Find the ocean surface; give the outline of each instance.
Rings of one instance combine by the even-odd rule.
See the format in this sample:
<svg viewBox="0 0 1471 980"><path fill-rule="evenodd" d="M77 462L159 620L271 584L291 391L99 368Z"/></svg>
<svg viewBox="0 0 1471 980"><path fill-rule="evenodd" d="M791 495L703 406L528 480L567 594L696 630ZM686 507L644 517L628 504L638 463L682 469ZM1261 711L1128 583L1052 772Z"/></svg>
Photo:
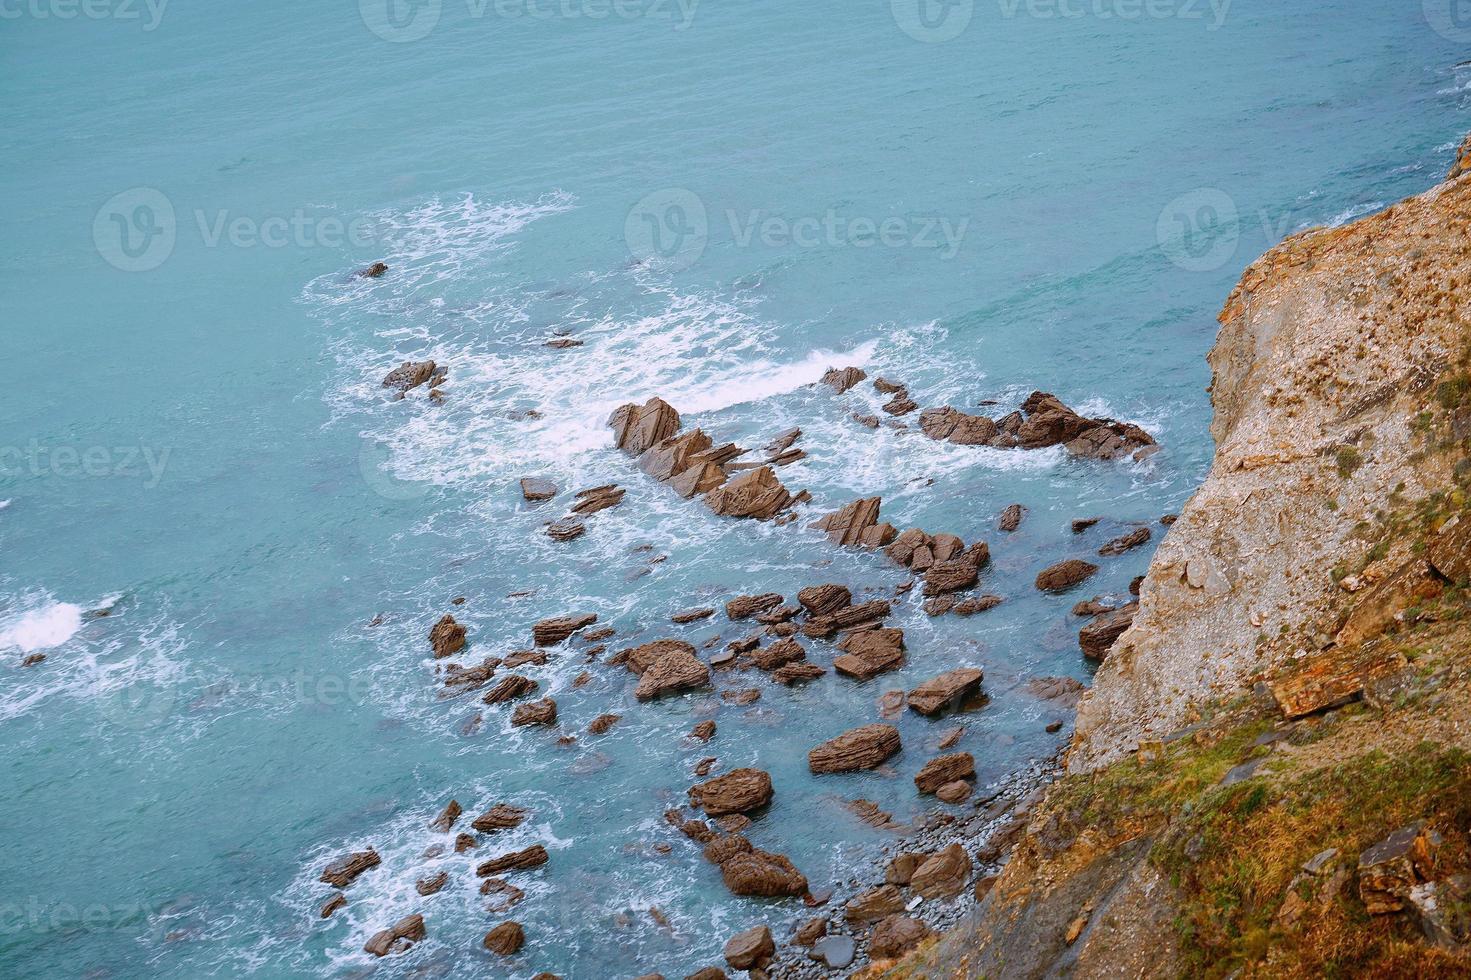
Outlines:
<svg viewBox="0 0 1471 980"><path fill-rule="evenodd" d="M1151 549L1115 558L1075 594L1043 597L1030 584L1038 569L1179 508L1210 465L1208 365L1217 312L1245 264L1289 233L1362 215L1438 181L1471 117L1471 30L1438 2L1042 3L515 0L288 4L37 0L6 8L0 30L5 395L0 402L0 724L0 975L15 977L406 976L678 977L711 963L735 930L804 918L800 902L733 899L696 849L664 823L703 755L772 772L776 801L748 832L756 845L788 854L818 888L866 868L888 836L856 821L841 800L864 796L905 820L924 812L909 779L953 720L898 719L906 747L888 772L812 778L804 760L812 744L877 717L879 695L959 665L983 667L988 702L963 716L983 787L1058 748L1068 735L1043 730L1066 715L1026 693L1028 677L1090 677L1068 609L1080 598L1125 592ZM834 675L789 690L750 673L718 684L762 687L761 701L743 709L704 692L637 705L629 673L589 664L575 642L533 670L573 733L603 711L625 716L608 734L567 745L471 698L442 699L426 633L449 610L470 629L469 661L529 646L531 623L562 612L593 611L625 641L745 635L722 616L677 628L669 614L736 595L842 581L864 597L890 594L907 574L878 555L829 547L809 520L857 496L882 495L885 521L988 540L994 559L981 584L1007 601L975 618L926 617L913 597L890 620L907 632L908 666L862 685ZM756 447L794 425L809 456L780 474L816 499L793 527L723 520L653 483L611 445L607 413L657 394L719 439ZM1034 389L1146 427L1164 448L1143 464L952 446L848 418L881 402L866 383L843 397L812 384L832 365L903 380L919 404L1006 412ZM472 815L501 800L531 808L528 823L463 855L422 856L449 839L426 824L453 797ZM539 840L552 852L508 917L485 911L473 862ZM541 534L575 490L614 481L629 493L569 544ZM372 845L384 862L347 889L348 906L323 922L318 872L332 856ZM379 380L404 358L448 365L444 403L389 399ZM429 936L406 954L375 961L361 950L368 935L418 910ZM526 926L527 950L506 962L480 949L485 929L510 916ZM516 481L552 478L565 496L529 506ZM996 533L996 514L1015 501L1030 509L1016 534ZM707 716L720 726L707 747L681 737ZM451 884L425 899L413 883L443 869ZM370 281L352 272L381 258L391 271ZM1100 515L1101 526L1075 538L1069 520ZM563 333L585 343L567 351L543 346Z"/></svg>

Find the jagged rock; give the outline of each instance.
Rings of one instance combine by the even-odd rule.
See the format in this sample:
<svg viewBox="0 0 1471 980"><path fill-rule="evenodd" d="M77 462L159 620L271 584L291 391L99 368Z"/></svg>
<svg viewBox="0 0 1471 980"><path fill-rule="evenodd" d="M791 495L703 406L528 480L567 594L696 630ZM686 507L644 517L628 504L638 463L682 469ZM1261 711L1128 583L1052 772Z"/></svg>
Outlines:
<svg viewBox="0 0 1471 980"><path fill-rule="evenodd" d="M479 687L491 678L502 662L497 658L487 658L481 663L471 667L463 667L454 663L447 665L443 683L445 687L469 690Z"/></svg>
<svg viewBox="0 0 1471 980"><path fill-rule="evenodd" d="M430 631L429 638L436 659L450 656L464 647L466 636L466 628L455 620L453 616L445 614Z"/></svg>
<svg viewBox="0 0 1471 980"><path fill-rule="evenodd" d="M1090 517L1092 518L1076 519L1071 522L1071 529L1073 534L1081 534L1099 523L1103 519L1100 517Z"/></svg>
<svg viewBox="0 0 1471 980"><path fill-rule="evenodd" d="M558 487L551 481L543 478L525 477L520 480L520 486L524 497L527 501L538 502L551 499L557 495Z"/></svg>
<svg viewBox="0 0 1471 980"><path fill-rule="evenodd" d="M778 669L772 674L773 678L783 684L789 686L802 681L812 680L822 676L826 673L825 668L815 664L800 662L789 664Z"/></svg>
<svg viewBox="0 0 1471 980"><path fill-rule="evenodd" d="M426 933L422 915L414 914L401 919L391 927L374 934L364 946L364 951L378 957L384 957L392 953L401 953L425 937Z"/></svg>
<svg viewBox="0 0 1471 980"><path fill-rule="evenodd" d="M903 631L895 628L878 628L850 633L838 646L845 652L833 660L833 667L837 672L861 680L866 680L900 666L904 661Z"/></svg>
<svg viewBox="0 0 1471 980"><path fill-rule="evenodd" d="M782 605L758 614L755 618L757 622L766 625L776 625L785 623L800 614L802 610L800 606Z"/></svg>
<svg viewBox="0 0 1471 980"><path fill-rule="evenodd" d="M527 870L547 863L549 856L543 845L537 844L522 850L502 855L484 862L476 868L477 877L486 877L513 870Z"/></svg>
<svg viewBox="0 0 1471 980"><path fill-rule="evenodd" d="M712 720L708 720L697 723L690 732L688 737L694 738L702 742L706 742L716 734L717 728L716 723Z"/></svg>
<svg viewBox="0 0 1471 980"><path fill-rule="evenodd" d="M702 778L708 775L717 761L717 757L707 757L700 760L694 770L695 776Z"/></svg>
<svg viewBox="0 0 1471 980"><path fill-rule="evenodd" d="M744 689L722 691L721 698L725 702L739 706L748 706L761 698L761 691L755 687Z"/></svg>
<svg viewBox="0 0 1471 980"><path fill-rule="evenodd" d="M523 822L528 813L525 809L502 803L494 805L487 811L473 820L471 825L474 830L484 833L493 833L500 830L515 828Z"/></svg>
<svg viewBox="0 0 1471 980"><path fill-rule="evenodd" d="M889 724L875 723L852 729L812 749L808 755L810 772L816 774L849 772L875 768L898 752L902 747L898 729Z"/></svg>
<svg viewBox="0 0 1471 980"><path fill-rule="evenodd" d="M478 846L474 837L467 833L462 832L456 835L454 846L454 853L459 854L473 849Z"/></svg>
<svg viewBox="0 0 1471 980"><path fill-rule="evenodd" d="M1398 650L1390 648L1346 649L1335 647L1319 653L1303 670L1268 682L1268 687L1286 718L1298 718L1345 703L1361 695L1367 685L1374 681L1397 673L1406 667L1406 659Z"/></svg>
<svg viewBox="0 0 1471 980"><path fill-rule="evenodd" d="M523 926L513 921L508 921L500 924L488 931L483 940L483 945L486 949L503 956L513 955L521 949L525 940Z"/></svg>
<svg viewBox="0 0 1471 980"><path fill-rule="evenodd" d="M445 372L437 366L433 359L420 362L406 361L386 375L382 382L382 386L398 389L401 393L406 392L427 382L434 378L441 378Z"/></svg>
<svg viewBox="0 0 1471 980"><path fill-rule="evenodd" d="M586 516L615 506L621 503L625 495L626 491L616 485L610 484L579 491L575 496L576 502L571 509L574 514Z"/></svg>
<svg viewBox="0 0 1471 980"><path fill-rule="evenodd" d="M635 674L641 675L651 666L667 653L678 652L694 657L695 649L692 645L682 640L674 639L660 639L621 651L607 662L611 665L622 664Z"/></svg>
<svg viewBox="0 0 1471 980"><path fill-rule="evenodd" d="M435 819L430 824L431 829L441 832L449 832L463 811L457 801L452 799Z"/></svg>
<svg viewBox="0 0 1471 980"><path fill-rule="evenodd" d="M1463 141L1458 148L1455 162L1448 173L1448 179L1454 180L1471 171L1471 135L1468 135Z"/></svg>
<svg viewBox="0 0 1471 980"><path fill-rule="evenodd" d="M1133 531L1112 540L1108 542L1099 549L1098 554L1105 557L1117 556L1146 543L1151 539L1152 533L1148 527L1139 527Z"/></svg>
<svg viewBox="0 0 1471 980"><path fill-rule="evenodd" d="M449 877L448 872L441 872L428 878L422 879L416 882L416 891L422 896L429 896L437 893L448 883Z"/></svg>
<svg viewBox="0 0 1471 980"><path fill-rule="evenodd" d="M542 666L548 663L548 656L544 650L521 650L513 652L507 656L502 665L508 669L514 669L521 666L528 665Z"/></svg>
<svg viewBox="0 0 1471 980"><path fill-rule="evenodd" d="M715 611L711 606L693 609L685 610L670 616L672 622L679 625L685 625L713 616Z"/></svg>
<svg viewBox="0 0 1471 980"><path fill-rule="evenodd" d="M785 856L753 848L747 852L735 854L720 864L722 878L728 889L735 895L772 897L801 895L808 890L808 881Z"/></svg>
<svg viewBox="0 0 1471 980"><path fill-rule="evenodd" d="M965 780L956 780L944 784L935 790L935 796L943 802L954 805L962 803L970 797L973 791L973 786Z"/></svg>
<svg viewBox="0 0 1471 980"><path fill-rule="evenodd" d="M1012 504L1003 510L998 520L998 530L1009 533L1018 529L1026 512L1026 508L1019 504Z"/></svg>
<svg viewBox="0 0 1471 980"><path fill-rule="evenodd" d="M536 623L533 627L533 638L536 646L549 646L562 642L580 630L596 622L598 618L596 614L581 614L549 618Z"/></svg>
<svg viewBox="0 0 1471 980"><path fill-rule="evenodd" d="M759 669L767 671L774 671L790 663L805 660L806 653L803 647L793 639L782 639L763 648L750 651L751 658Z"/></svg>
<svg viewBox="0 0 1471 980"><path fill-rule="evenodd" d="M728 618L735 620L747 618L781 605L785 599L782 595L775 593L738 596L728 601L725 608Z"/></svg>
<svg viewBox="0 0 1471 980"><path fill-rule="evenodd" d="M955 604L949 611L960 616L968 616L987 611L999 605L1004 601L1001 596L989 595L974 596L964 599Z"/></svg>
<svg viewBox="0 0 1471 980"><path fill-rule="evenodd" d="M891 610L890 602L884 600L874 600L859 605L842 608L831 614L811 617L802 629L803 634L815 638L825 638L840 630L852 629L867 624L876 623L888 616Z"/></svg>
<svg viewBox="0 0 1471 980"><path fill-rule="evenodd" d="M666 402L656 397L639 406L632 404L623 405L612 414L608 424L614 429L616 446L635 457L676 434L681 424L678 412Z"/></svg>
<svg viewBox="0 0 1471 980"><path fill-rule="evenodd" d="M802 430L798 428L791 428L777 436L764 447L765 451L773 455L779 455L786 452L802 436Z"/></svg>
<svg viewBox="0 0 1471 980"><path fill-rule="evenodd" d="M738 854L749 853L754 849L747 838L737 833L732 833L722 836L710 836L702 850L703 857L711 863L719 866Z"/></svg>
<svg viewBox="0 0 1471 980"><path fill-rule="evenodd" d="M1367 911L1376 915L1399 911L1405 907L1411 890L1417 883L1434 879L1436 852L1441 843L1439 834L1427 828L1423 820L1396 831L1361 854L1358 863L1358 891Z"/></svg>
<svg viewBox="0 0 1471 980"><path fill-rule="evenodd" d="M347 902L346 896L339 892L336 893L325 902L320 909L319 916L322 919L330 918L336 911L346 906Z"/></svg>
<svg viewBox="0 0 1471 980"><path fill-rule="evenodd" d="M671 436L654 445L639 458L639 466L647 474L660 481L668 481L693 465L693 457L711 448L714 441L699 428L688 432Z"/></svg>
<svg viewBox="0 0 1471 980"><path fill-rule="evenodd" d="M880 424L880 420L874 415L858 413L853 413L850 418L869 429L877 429Z"/></svg>
<svg viewBox="0 0 1471 980"><path fill-rule="evenodd" d="M876 377L873 382L873 386L875 390L882 394L895 394L906 391L906 387L902 383L894 382L882 377Z"/></svg>
<svg viewBox="0 0 1471 980"><path fill-rule="evenodd" d="M584 341L579 339L568 337L558 337L545 341L543 346L554 349L563 350L576 348L584 345Z"/></svg>
<svg viewBox="0 0 1471 980"><path fill-rule="evenodd" d="M486 910L494 914L506 912L525 898L525 891L499 878L492 877L483 882L480 888L480 894L499 896L495 901L487 905Z"/></svg>
<svg viewBox="0 0 1471 980"><path fill-rule="evenodd" d="M708 816L715 817L735 813L744 813L770 803L774 790L769 774L761 770L752 768L739 768L692 788L689 794L693 805L704 810Z"/></svg>
<svg viewBox="0 0 1471 980"><path fill-rule="evenodd" d="M569 516L546 525L545 533L554 540L561 541L568 541L576 539L585 533L586 528L584 523L575 517Z"/></svg>
<svg viewBox="0 0 1471 980"><path fill-rule="evenodd" d="M537 682L521 675L508 675L496 684L482 699L484 704L495 704L502 703L527 694L535 692L539 686Z"/></svg>
<svg viewBox="0 0 1471 980"><path fill-rule="evenodd" d="M775 955L775 945L769 928L765 925L759 925L734 936L726 944L723 951L726 961L733 969L748 970L762 966Z"/></svg>
<svg viewBox="0 0 1471 980"><path fill-rule="evenodd" d="M825 531L830 541L841 546L859 545L865 531L876 525L881 503L880 496L855 500L811 525L815 529Z"/></svg>
<svg viewBox="0 0 1471 980"><path fill-rule="evenodd" d="M675 648L663 653L641 673L634 697L641 701L647 701L668 693L704 686L708 684L710 679L709 668L695 657L690 650Z"/></svg>
<svg viewBox="0 0 1471 980"><path fill-rule="evenodd" d="M920 864L909 884L913 891L927 899L948 898L959 894L964 888L972 869L972 863L964 848L959 843L953 843Z"/></svg>
<svg viewBox="0 0 1471 980"><path fill-rule="evenodd" d="M839 394L844 393L862 381L867 377L866 372L859 368L851 366L843 369L829 368L820 381L830 386Z"/></svg>
<svg viewBox="0 0 1471 980"><path fill-rule="evenodd" d="M895 856L886 867L885 880L887 884L899 886L908 886L914 872L928 856L922 853L910 852L904 852Z"/></svg>
<svg viewBox="0 0 1471 980"><path fill-rule="evenodd" d="M381 860L375 849L370 848L364 851L351 853L337 859L327 865L320 874L319 881L337 888L345 888L364 872L380 864Z"/></svg>
<svg viewBox="0 0 1471 980"><path fill-rule="evenodd" d="M795 932L792 940L796 945L805 946L811 946L827 934L827 920L819 917L809 920L801 925Z"/></svg>
<svg viewBox="0 0 1471 980"><path fill-rule="evenodd" d="M913 411L919 406L910 397L906 391L900 390L886 403L881 407L885 412L897 417Z"/></svg>
<svg viewBox="0 0 1471 980"><path fill-rule="evenodd" d="M922 431L931 439L946 441L961 445L987 445L993 441L999 432L996 422L989 417L970 415L948 406L940 408L927 410L921 414L919 422Z"/></svg>
<svg viewBox="0 0 1471 980"><path fill-rule="evenodd" d="M688 499L700 494L704 494L717 488L726 482L728 475L725 469L715 463L700 461L699 456L704 454L699 454L690 461L689 466L668 481L670 487L682 497Z"/></svg>
<svg viewBox="0 0 1471 980"><path fill-rule="evenodd" d="M557 706L554 699L547 697L534 702L524 703L516 707L511 722L513 727L536 725L554 725L557 717Z"/></svg>
<svg viewBox="0 0 1471 980"><path fill-rule="evenodd" d="M875 921L903 911L906 903L901 891L893 885L886 884L859 894L845 905L844 914L848 921L856 923Z"/></svg>
<svg viewBox="0 0 1471 980"><path fill-rule="evenodd" d="M601 735L608 731L623 716L615 714L602 714L589 723L588 732L595 735Z"/></svg>
<svg viewBox="0 0 1471 980"><path fill-rule="evenodd" d="M1024 448L1032 449L1062 444L1070 454L1100 459L1109 459L1140 452L1156 445L1155 440L1137 426L1104 418L1084 418L1052 395L1035 391L1020 407L1026 418L1015 433L1016 444Z"/></svg>
<svg viewBox="0 0 1471 980"><path fill-rule="evenodd" d="M376 261L370 265L357 271L356 274L359 278L376 278L380 277L388 271L389 267L383 261Z"/></svg>
<svg viewBox="0 0 1471 980"><path fill-rule="evenodd" d="M909 693L907 700L908 706L921 714L933 716L950 707L958 706L964 699L978 689L983 679L983 671L975 668L957 668L937 676L922 683Z"/></svg>
<svg viewBox="0 0 1471 980"><path fill-rule="evenodd" d="M800 604L813 616L828 615L851 604L851 594L848 588L839 584L825 584L805 588L799 591L797 597Z"/></svg>
<svg viewBox="0 0 1471 980"><path fill-rule="evenodd" d="M1098 571L1098 566L1079 559L1067 559L1048 567L1038 574L1035 581L1036 588L1043 591L1063 591L1087 579Z"/></svg>
<svg viewBox="0 0 1471 980"><path fill-rule="evenodd" d="M717 488L706 493L704 498L708 507L719 516L767 520L777 515L791 503L792 497L768 465L751 470Z"/></svg>
<svg viewBox="0 0 1471 980"><path fill-rule="evenodd" d="M932 794L941 786L947 783L974 776L975 772L974 760L971 754L963 752L939 756L926 763L913 780L920 794Z"/></svg>
<svg viewBox="0 0 1471 980"><path fill-rule="evenodd" d="M1137 601L1114 611L1104 613L1096 616L1079 631L1079 643L1084 655L1092 659L1101 661L1105 658L1115 642L1131 625L1139 607Z"/></svg>
<svg viewBox="0 0 1471 980"><path fill-rule="evenodd" d="M933 564L925 574L925 582L924 595L935 596L966 589L975 585L978 580L978 568L967 556Z"/></svg>
<svg viewBox="0 0 1471 980"><path fill-rule="evenodd" d="M874 959L896 958L905 954L931 935L930 929L919 920L901 915L890 915L879 921L874 927L870 935L869 946L870 957Z"/></svg>

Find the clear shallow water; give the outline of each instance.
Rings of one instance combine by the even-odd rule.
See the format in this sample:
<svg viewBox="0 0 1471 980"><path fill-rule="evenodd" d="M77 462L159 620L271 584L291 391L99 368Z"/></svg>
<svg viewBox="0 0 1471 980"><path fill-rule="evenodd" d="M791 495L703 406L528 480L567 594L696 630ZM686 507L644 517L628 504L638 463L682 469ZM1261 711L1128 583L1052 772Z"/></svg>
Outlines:
<svg viewBox="0 0 1471 980"><path fill-rule="evenodd" d="M1209 465L1206 363L1219 306L1246 262L1287 232L1360 214L1433 183L1468 123L1464 40L1435 31L1417 5L1236 3L1224 19L1047 18L980 3L964 32L941 44L914 40L904 6L751 2L614 17L507 18L446 1L425 37L395 44L373 33L353 5L167 5L160 19L23 17L4 23L4 281L8 386L0 425L0 654L11 665L0 708L9 790L0 801L0 967L17 976L397 975L421 969L518 976L681 975L715 960L725 936L756 921L787 922L803 909L729 898L712 867L661 822L703 755L771 770L778 794L751 839L791 856L816 885L846 877L883 841L840 809L838 797L869 797L902 818L918 812L909 779L947 725L906 716L897 776L808 777L803 755L814 742L875 717L878 695L963 663L985 668L990 702L966 721L983 783L1055 748L1047 711L1020 688L1034 674L1086 676L1066 598L1039 598L1029 580L1043 564L1098 547L1110 527L1076 541L1065 528L1078 515L1149 521L1178 507ZM810 457L782 474L826 504L881 493L885 520L989 539L995 562L984 583L1009 601L979 618L931 620L903 606L910 666L862 686L832 676L790 692L745 675L765 693L747 710L699 694L637 707L626 674L594 668L594 684L570 688L583 659L575 644L537 672L571 730L606 710L626 715L608 735L567 750L489 710L478 734L460 734L472 703L439 700L424 634L458 594L477 657L523 647L537 618L585 608L630 636L713 636L721 621L670 628L668 613L745 590L786 592L827 579L885 593L904 577L878 557L832 551L811 531L724 522L652 485L610 446L601 423L612 406L656 393L720 438L756 445L797 424ZM1166 448L1145 466L951 448L846 421L871 395L806 387L831 363L902 378L923 405L1018 399L1034 388L1149 426ZM453 795L472 813L504 798L532 806L535 819L478 857L540 839L554 854L544 870L518 877L529 949L509 968L478 951L490 916L464 858L422 859L429 818ZM568 546L537 534L561 509L527 507L514 480L535 472L572 489L617 480L629 495ZM451 365L446 405L386 401L377 381L399 359L427 356ZM316 874L331 854L372 843L385 858L325 924ZM425 912L430 940L377 965L359 951L368 934L413 909ZM1143 551L1110 562L1086 591L1122 591L1149 559ZM1021 532L1004 539L991 530L998 510L1016 500L1031 508ZM678 737L713 710L721 732L706 749ZM352 281L350 270L382 257L394 268L381 281ZM443 867L452 885L421 900L412 883ZM587 341L569 353L540 346L557 329Z"/></svg>

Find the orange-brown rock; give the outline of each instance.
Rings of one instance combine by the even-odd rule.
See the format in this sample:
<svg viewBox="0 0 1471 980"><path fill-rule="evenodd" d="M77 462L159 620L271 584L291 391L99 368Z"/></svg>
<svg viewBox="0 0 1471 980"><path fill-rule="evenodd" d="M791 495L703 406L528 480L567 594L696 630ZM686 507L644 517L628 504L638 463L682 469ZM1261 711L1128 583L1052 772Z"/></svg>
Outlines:
<svg viewBox="0 0 1471 980"><path fill-rule="evenodd" d="M598 617L594 614L578 614L545 619L533 625L533 638L536 646L546 646L561 643L580 630L596 622Z"/></svg>
<svg viewBox="0 0 1471 980"><path fill-rule="evenodd" d="M549 856L543 845L537 844L522 850L501 855L481 863L476 870L477 877L486 877L513 870L527 870L547 863Z"/></svg>
<svg viewBox="0 0 1471 980"><path fill-rule="evenodd" d="M879 496L852 501L837 511L827 515L812 525L814 529L826 531L829 541L841 546L859 545L865 531L877 524L881 501Z"/></svg>
<svg viewBox="0 0 1471 980"><path fill-rule="evenodd" d="M1067 559L1046 568L1037 575L1035 582L1036 588L1043 591L1062 591L1072 587L1086 580L1098 571L1098 566L1079 559Z"/></svg>
<svg viewBox="0 0 1471 980"><path fill-rule="evenodd" d="M453 616L445 614L434 626L428 636L436 659L444 658L455 653L465 646L466 628L455 620Z"/></svg>
<svg viewBox="0 0 1471 980"><path fill-rule="evenodd" d="M916 870L910 882L910 888L917 894L929 899L953 897L963 891L972 870L972 863L964 848L958 843L952 843L922 863Z"/></svg>
<svg viewBox="0 0 1471 980"><path fill-rule="evenodd" d="M810 770L815 774L849 772L875 768L898 752L902 747L898 729L889 724L875 723L852 729L812 749L808 756Z"/></svg>
<svg viewBox="0 0 1471 980"><path fill-rule="evenodd" d="M933 716L948 708L956 707L967 697L978 689L983 679L983 671L975 668L957 668L925 681L909 693L907 700L908 706L921 714Z"/></svg>
<svg viewBox="0 0 1471 980"><path fill-rule="evenodd" d="M525 939L523 927L514 921L508 921L500 924L488 931L483 940L484 948L500 955L507 956L513 955L518 952L524 944Z"/></svg>
<svg viewBox="0 0 1471 980"><path fill-rule="evenodd" d="M869 941L870 957L874 959L896 958L905 954L931 935L930 929L922 921L902 915L890 915L879 921L872 929Z"/></svg>
<svg viewBox="0 0 1471 980"><path fill-rule="evenodd" d="M773 793L772 781L766 772L752 768L739 768L691 788L689 795L693 805L704 810L709 817L717 817L727 814L748 812L770 803Z"/></svg>
<svg viewBox="0 0 1471 980"><path fill-rule="evenodd" d="M508 675L496 684L482 699L485 704L498 704L535 692L539 686L537 682L521 675Z"/></svg>
<svg viewBox="0 0 1471 980"><path fill-rule="evenodd" d="M820 382L830 386L839 394L844 393L862 381L867 377L866 372L859 368L850 366L842 369L830 368L824 375Z"/></svg>
<svg viewBox="0 0 1471 980"><path fill-rule="evenodd" d="M902 630L894 628L878 628L850 633L838 646L845 652L834 659L833 666L836 671L859 680L865 680L899 667L904 663L904 635Z"/></svg>
<svg viewBox="0 0 1471 980"><path fill-rule="evenodd" d="M434 820L430 824L431 829L442 832L450 831L463 811L459 803L452 799Z"/></svg>
<svg viewBox="0 0 1471 980"><path fill-rule="evenodd" d="M801 895L808 890L808 881L785 856L755 849L732 856L720 864L722 878L729 890L735 895L772 897Z"/></svg>
<svg viewBox="0 0 1471 980"><path fill-rule="evenodd" d="M974 776L975 772L974 760L971 754L962 752L939 756L927 762L913 780L918 790L921 794L933 794L940 786L953 781Z"/></svg>
<svg viewBox="0 0 1471 980"><path fill-rule="evenodd" d="M515 828L523 822L528 812L524 809L507 804L496 804L483 814L475 818L471 825L474 830L485 833L492 833L499 830Z"/></svg>
<svg viewBox="0 0 1471 980"><path fill-rule="evenodd" d="M557 717L557 706L554 699L548 697L532 702L524 703L517 706L513 714L511 722L513 727L518 727L534 725L554 725Z"/></svg>
<svg viewBox="0 0 1471 980"><path fill-rule="evenodd" d="M689 651L682 649L672 649L663 653L641 673L634 697L641 701L647 701L666 694L708 685L710 676L709 668Z"/></svg>
<svg viewBox="0 0 1471 980"><path fill-rule="evenodd" d="M338 888L345 888L364 872L380 864L381 860L376 850L370 848L364 851L350 853L329 863L320 874L319 881L323 882Z"/></svg>
<svg viewBox="0 0 1471 980"><path fill-rule="evenodd" d="M608 424L614 429L616 446L635 457L677 433L680 426L680 418L678 412L666 402L656 396L641 406L631 404L623 405L612 414Z"/></svg>
<svg viewBox="0 0 1471 980"><path fill-rule="evenodd" d="M401 919L391 927L374 934L364 946L364 951L378 957L383 957L393 953L401 953L425 937L426 932L422 915L414 914Z"/></svg>
<svg viewBox="0 0 1471 980"><path fill-rule="evenodd" d="M779 606L783 603L785 597L776 593L767 593L756 595L744 595L738 596L728 601L725 606L727 617L733 620L745 619Z"/></svg>
<svg viewBox="0 0 1471 980"><path fill-rule="evenodd" d="M1085 656L1095 660L1103 660L1116 641L1132 624L1139 607L1137 603L1131 603L1116 610L1099 614L1079 631L1079 644Z"/></svg>
<svg viewBox="0 0 1471 980"><path fill-rule="evenodd" d="M708 507L719 516L769 520L788 507L793 498L768 465L750 470L705 494L704 499Z"/></svg>

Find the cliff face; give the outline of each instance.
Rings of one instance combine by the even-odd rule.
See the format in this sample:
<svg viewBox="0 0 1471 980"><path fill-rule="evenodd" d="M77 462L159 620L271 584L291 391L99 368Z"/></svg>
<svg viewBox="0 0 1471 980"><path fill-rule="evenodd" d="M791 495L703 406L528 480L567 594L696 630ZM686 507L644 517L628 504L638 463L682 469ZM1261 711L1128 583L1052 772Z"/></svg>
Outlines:
<svg viewBox="0 0 1471 980"><path fill-rule="evenodd" d="M1366 540L1395 501L1419 501L1453 486L1454 455L1427 453L1424 413L1444 414L1442 384L1465 356L1471 312L1471 181L1459 178L1346 227L1305 232L1279 245L1250 267L1222 310L1220 335L1212 353L1215 457L1211 472L1158 549L1142 589L1139 615L1114 648L1080 707L1070 769L1079 772L1111 761L1196 719L1201 703L1234 696L1288 666L1358 642L1341 632L1357 594L1341 587L1342 569L1357 567L1372 546ZM1404 561L1403 548L1391 542L1382 562ZM1453 425L1471 428L1455 397Z"/></svg>
<svg viewBox="0 0 1471 980"><path fill-rule="evenodd" d="M1225 305L1212 355L1215 458L1210 474L1160 545L1142 587L1139 614L1113 648L1080 706L1066 774L1031 812L999 877L962 927L896 964L876 964L870 975L902 977L1471 976L1471 304L1471 140L1469 136L1446 183L1351 225L1295 235L1251 265Z"/></svg>

